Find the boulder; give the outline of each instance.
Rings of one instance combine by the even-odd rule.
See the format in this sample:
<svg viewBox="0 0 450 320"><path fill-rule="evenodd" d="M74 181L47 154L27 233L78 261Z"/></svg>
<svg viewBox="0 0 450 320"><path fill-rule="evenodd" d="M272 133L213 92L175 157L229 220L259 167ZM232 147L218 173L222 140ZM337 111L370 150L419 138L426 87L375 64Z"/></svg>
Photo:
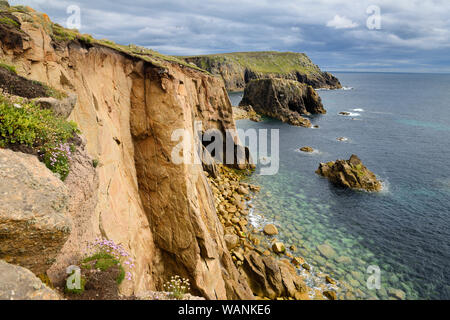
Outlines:
<svg viewBox="0 0 450 320"><path fill-rule="evenodd" d="M285 252L286 250L285 245L281 242L276 242L272 245L272 249L275 253L280 254Z"/></svg>
<svg viewBox="0 0 450 320"><path fill-rule="evenodd" d="M377 180L375 174L365 167L356 155L352 155L349 160L338 160L334 162L325 163L321 163L316 173L329 179L331 182L344 187L354 189L360 189L372 192L376 192L381 191L382 187L381 182Z"/></svg>
<svg viewBox="0 0 450 320"><path fill-rule="evenodd" d="M243 265L243 270L246 275L251 288L254 294L260 297L267 297L271 299L275 299L281 297L289 297L293 298L300 297L300 294L307 292L307 287L302 278L296 273L296 269L292 266L288 260L284 261L278 261L272 257L262 257L255 251L250 251L245 255L245 259Z"/></svg>
<svg viewBox="0 0 450 320"><path fill-rule="evenodd" d="M307 115L311 114L326 113L319 96L311 86L294 80L276 79L260 79L250 81L245 88L244 96L240 104L241 106L248 105L252 105L254 110L258 113L271 117L296 126L311 127L311 122L307 119L301 116L302 114Z"/></svg>
<svg viewBox="0 0 450 320"><path fill-rule="evenodd" d="M52 97L45 97L34 99L33 101L42 108L49 109L53 110L54 114L60 116L64 118L68 118L75 106L77 101L77 95L71 93L69 96L61 100L56 99Z"/></svg>
<svg viewBox="0 0 450 320"><path fill-rule="evenodd" d="M0 300L58 300L61 298L55 292L42 283L40 279L35 276L32 272L20 266L12 265L0 260Z"/></svg>
<svg viewBox="0 0 450 320"><path fill-rule="evenodd" d="M325 291L324 290L323 295L330 300L337 300L337 295L335 291Z"/></svg>
<svg viewBox="0 0 450 320"><path fill-rule="evenodd" d="M271 224L269 224L265 226L263 230L265 234L270 236L277 235L278 233L278 231L275 225Z"/></svg>
<svg viewBox="0 0 450 320"><path fill-rule="evenodd" d="M69 236L71 222L67 214L68 193L64 184L34 156L8 150L0 149L0 258L7 262L22 266L37 274L44 273L50 266Z"/></svg>

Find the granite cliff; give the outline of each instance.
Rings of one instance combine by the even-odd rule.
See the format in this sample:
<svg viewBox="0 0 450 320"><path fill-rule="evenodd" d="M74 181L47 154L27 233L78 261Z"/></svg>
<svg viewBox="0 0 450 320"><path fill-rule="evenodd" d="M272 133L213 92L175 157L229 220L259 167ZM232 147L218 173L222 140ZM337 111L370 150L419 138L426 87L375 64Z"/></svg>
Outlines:
<svg viewBox="0 0 450 320"><path fill-rule="evenodd" d="M230 91L243 91L247 83L254 79L279 78L293 80L310 85L315 88L338 89L342 87L338 79L328 72L321 71L319 67L312 62L306 54L302 53L269 51L267 52L248 52L230 53L187 57L183 57L186 61L208 71L213 74L221 76L224 80L226 88Z"/></svg>
<svg viewBox="0 0 450 320"><path fill-rule="evenodd" d="M214 198L201 164L174 164L171 160L171 151L180 141L172 141L171 134L175 129L184 129L191 134L192 144L200 149L201 145L196 139L194 121L202 121L204 131L213 128L222 132L235 128L231 106L222 80L177 59L132 46L120 46L108 41L99 41L52 23L46 15L25 7L2 7L0 27L0 60L14 66L20 76L47 84L61 91L76 94L77 101L68 118L77 123L86 141L73 161L72 168L61 189L66 200L64 210L71 233L47 272L53 283L62 283L66 266L80 258L80 249L88 242L101 236L123 245L136 261L132 280L121 285L121 292L128 295L141 293L150 290L161 290L163 283L175 273L191 280L192 293L211 299L252 299L253 295L246 281L236 268L225 243L223 228L218 218L214 204ZM98 165L95 169L91 166L94 159ZM13 174L20 175L19 169Z"/></svg>

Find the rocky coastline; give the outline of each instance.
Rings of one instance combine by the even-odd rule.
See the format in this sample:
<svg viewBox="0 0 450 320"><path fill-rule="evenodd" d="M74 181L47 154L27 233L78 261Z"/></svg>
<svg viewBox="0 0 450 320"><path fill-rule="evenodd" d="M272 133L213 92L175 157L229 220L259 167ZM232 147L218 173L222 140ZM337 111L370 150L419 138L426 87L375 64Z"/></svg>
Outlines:
<svg viewBox="0 0 450 320"><path fill-rule="evenodd" d="M302 53L286 52L263 51L261 52L241 52L189 57L183 57L185 61L206 70L211 73L222 77L228 91L242 91L251 80L266 79L281 79L292 80L309 85L317 89L340 89L342 86L337 78L330 73L321 71L319 67L312 62L306 54Z"/></svg>
<svg viewBox="0 0 450 320"><path fill-rule="evenodd" d="M321 273L311 274L311 267L304 258L296 254L297 249L291 245L283 243L276 239L279 232L276 226L267 223L263 228L252 225L249 220L252 209L251 199L259 195L260 187L245 182L248 175L253 173L249 171L245 172L234 170L222 165L217 164L217 177L208 176L208 180L214 195L216 208L219 218L224 230L224 237L227 247L233 258L233 262L249 284L256 299L279 300L338 300L341 292L341 284L339 284L328 275ZM306 284L308 277L315 277L319 286L311 287Z"/></svg>

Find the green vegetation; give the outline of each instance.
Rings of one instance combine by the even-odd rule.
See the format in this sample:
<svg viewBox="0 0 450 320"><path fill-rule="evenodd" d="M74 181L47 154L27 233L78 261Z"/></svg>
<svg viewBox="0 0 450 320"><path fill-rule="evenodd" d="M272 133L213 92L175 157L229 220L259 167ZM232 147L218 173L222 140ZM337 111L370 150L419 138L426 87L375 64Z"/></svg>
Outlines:
<svg viewBox="0 0 450 320"><path fill-rule="evenodd" d="M185 58L194 58L199 59L200 67L206 70L211 70L212 67L221 64L236 64L257 73L261 73L288 74L294 72L299 72L305 74L319 73L321 72L318 66L313 63L304 53L266 51L264 52L242 52L207 55L192 57L182 57Z"/></svg>
<svg viewBox="0 0 450 320"><path fill-rule="evenodd" d="M177 275L171 277L170 281L169 281L165 284L164 285L164 289L168 292L170 292L171 296L175 298L176 299L182 299L186 293L188 293L190 289L190 284L188 279L186 279L182 278Z"/></svg>
<svg viewBox="0 0 450 320"><path fill-rule="evenodd" d="M5 24L18 28L20 26L19 23L18 23L12 19L7 17L0 17L0 24Z"/></svg>
<svg viewBox="0 0 450 320"><path fill-rule="evenodd" d="M117 284L121 284L125 278L125 271L121 264L119 260L118 260L113 256L105 252L100 252L86 258L82 261L82 269L89 269L93 268L98 269L102 271L106 271L115 266L119 268L120 272L116 280Z"/></svg>
<svg viewBox="0 0 450 320"><path fill-rule="evenodd" d="M5 63L0 63L0 67L5 69L12 73L17 74L16 67L14 66L9 65Z"/></svg>
<svg viewBox="0 0 450 320"><path fill-rule="evenodd" d="M94 168L97 168L99 164L99 160L98 159L94 159L93 161L92 159L92 164Z"/></svg>
<svg viewBox="0 0 450 320"><path fill-rule="evenodd" d="M29 13L31 11L29 7L24 6L20 5L16 5L18 6L10 6L12 7L8 8L8 11L12 13L14 12L25 13Z"/></svg>
<svg viewBox="0 0 450 320"><path fill-rule="evenodd" d="M62 180L65 180L70 170L69 163L71 154L74 150L74 146L70 141L79 131L75 123L66 121L62 118L55 116L51 110L41 109L33 103L14 103L3 97L0 97L0 147L5 148L16 146L25 146L33 153L38 154L41 161L53 172L58 174Z"/></svg>

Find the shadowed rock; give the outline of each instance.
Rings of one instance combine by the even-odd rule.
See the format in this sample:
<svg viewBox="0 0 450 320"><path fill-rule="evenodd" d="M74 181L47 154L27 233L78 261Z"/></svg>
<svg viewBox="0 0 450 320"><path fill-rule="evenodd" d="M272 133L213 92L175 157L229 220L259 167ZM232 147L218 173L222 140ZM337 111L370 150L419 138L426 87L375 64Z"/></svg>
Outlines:
<svg viewBox="0 0 450 320"><path fill-rule="evenodd" d="M300 115L304 115L326 113L319 96L311 86L291 80L277 79L264 79L262 80L254 80L249 82L245 90L243 99L239 105L252 105L254 110L258 113L271 117L296 126L311 127L311 122Z"/></svg>

